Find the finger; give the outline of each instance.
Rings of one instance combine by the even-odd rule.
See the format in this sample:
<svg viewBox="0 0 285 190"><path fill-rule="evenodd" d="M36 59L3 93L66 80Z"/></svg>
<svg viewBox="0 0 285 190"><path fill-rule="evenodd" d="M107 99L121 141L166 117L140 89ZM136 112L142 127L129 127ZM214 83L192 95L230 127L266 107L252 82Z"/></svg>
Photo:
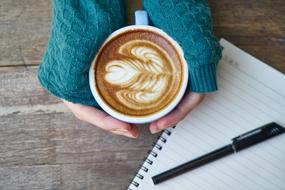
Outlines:
<svg viewBox="0 0 285 190"><path fill-rule="evenodd" d="M138 137L138 131L136 127L129 124L116 119L101 111L93 107L77 104L65 101L64 102L71 110L76 116L82 120L92 124L101 128L109 131L119 129L124 130L134 137Z"/></svg>
<svg viewBox="0 0 285 190"><path fill-rule="evenodd" d="M132 129L132 125L128 123L121 121L101 111L99 112L102 112L102 117L101 119L102 127L103 125L106 130L113 130L120 129L128 131Z"/></svg>
<svg viewBox="0 0 285 190"><path fill-rule="evenodd" d="M117 129L113 130L110 131L113 132L117 132L126 134L128 136L132 136L130 137L137 138L138 136L138 129L135 125L131 125L130 129L127 130L122 128Z"/></svg>
<svg viewBox="0 0 285 190"><path fill-rule="evenodd" d="M204 95L199 94L195 93L188 93L183 99L176 109L164 117L155 122L151 123L150 127L149 128L151 132L152 133L156 133L164 129L171 127L175 125L180 121L183 120L186 115L192 110L203 100L204 96Z"/></svg>
<svg viewBox="0 0 285 190"><path fill-rule="evenodd" d="M132 138L137 138L138 136L138 132L136 128L137 127L132 127L135 129L130 131L120 130L122 129L113 130L109 131L111 132L118 135L121 135Z"/></svg>
<svg viewBox="0 0 285 190"><path fill-rule="evenodd" d="M139 132L137 126L133 125L132 125L130 130L129 131L131 135L135 138L137 138L139 136Z"/></svg>
<svg viewBox="0 0 285 190"><path fill-rule="evenodd" d="M125 123L115 119L103 112L93 107L89 106L82 105L78 104L70 103L72 102L67 102L65 101L66 104L79 119L87 122L107 130L111 130L119 128L124 128L129 129L129 125Z"/></svg>
<svg viewBox="0 0 285 190"><path fill-rule="evenodd" d="M197 105L201 103L204 98L204 95L195 93L188 93L183 99L177 107L176 109L166 116L157 121L157 125L159 129L163 129L174 125L185 118L187 114L193 110Z"/></svg>
<svg viewBox="0 0 285 190"><path fill-rule="evenodd" d="M112 133L116 135L119 135L128 137L133 138L132 136L127 133L119 131L109 131Z"/></svg>
<svg viewBox="0 0 285 190"><path fill-rule="evenodd" d="M161 130L162 129L158 128L158 121L160 120L158 120L153 122L149 125L149 129L152 134L154 134L160 132Z"/></svg>
<svg viewBox="0 0 285 190"><path fill-rule="evenodd" d="M167 128L168 128L172 127L186 116L182 115L180 110L177 109L171 112L171 113L155 122L151 123L149 127L151 133L153 134L161 131Z"/></svg>
<svg viewBox="0 0 285 190"><path fill-rule="evenodd" d="M136 127L129 124L116 119L103 112L99 110L94 111L97 113L94 113L90 110L88 110L92 112L89 112L90 116L87 117L90 118L90 123L91 123L98 126L99 127L109 131L114 131L121 132L127 136L134 138L136 138L138 135L138 131ZM101 113L98 113L99 112Z"/></svg>
<svg viewBox="0 0 285 190"><path fill-rule="evenodd" d="M136 126L131 124L126 123L118 120L108 115L105 118L104 124L103 125L109 127L105 127L106 130L113 131L120 131L124 133L128 136L133 138L137 138L138 136L138 130Z"/></svg>

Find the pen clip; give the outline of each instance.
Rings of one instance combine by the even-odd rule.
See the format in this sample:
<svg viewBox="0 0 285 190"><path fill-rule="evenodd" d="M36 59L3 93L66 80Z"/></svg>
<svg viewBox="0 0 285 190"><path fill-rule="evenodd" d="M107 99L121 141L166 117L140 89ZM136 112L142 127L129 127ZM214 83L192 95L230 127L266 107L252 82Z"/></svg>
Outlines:
<svg viewBox="0 0 285 190"><path fill-rule="evenodd" d="M244 139L250 136L257 135L255 134L262 133L270 133L268 134L275 136L273 135L278 134L284 132L285 130L283 127L274 122L272 122L252 130L242 134L232 139L233 142L236 142Z"/></svg>
<svg viewBox="0 0 285 190"><path fill-rule="evenodd" d="M242 134L232 139L233 142L239 141L250 136L261 132L262 130L262 128L256 128L258 129L254 129L245 133Z"/></svg>

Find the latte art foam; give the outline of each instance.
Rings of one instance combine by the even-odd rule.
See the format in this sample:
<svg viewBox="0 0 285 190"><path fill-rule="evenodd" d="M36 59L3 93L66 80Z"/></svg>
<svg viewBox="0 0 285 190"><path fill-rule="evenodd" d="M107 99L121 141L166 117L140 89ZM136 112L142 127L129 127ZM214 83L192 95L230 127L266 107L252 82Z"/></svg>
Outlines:
<svg viewBox="0 0 285 190"><path fill-rule="evenodd" d="M116 91L116 96L121 103L130 108L136 110L140 110L142 105L146 110L153 107L153 102L157 102L161 96L165 95L167 86L171 78L175 73L175 67L171 65L171 60L165 51L150 41L142 40L133 40L121 46L118 51L118 52L122 57L116 60L112 60L106 64L105 70L106 70L105 80L110 84L119 86L120 90ZM160 56L158 50L162 52L166 58L164 61Z"/></svg>
<svg viewBox="0 0 285 190"><path fill-rule="evenodd" d="M103 46L96 59L96 63L94 68L95 74L95 78L97 85L97 89L103 100L115 110L121 113L132 116L144 116L156 113L171 103L179 91L183 77L182 73L183 67L179 55L174 48L168 41L158 34L150 31L130 31L115 38Z"/></svg>

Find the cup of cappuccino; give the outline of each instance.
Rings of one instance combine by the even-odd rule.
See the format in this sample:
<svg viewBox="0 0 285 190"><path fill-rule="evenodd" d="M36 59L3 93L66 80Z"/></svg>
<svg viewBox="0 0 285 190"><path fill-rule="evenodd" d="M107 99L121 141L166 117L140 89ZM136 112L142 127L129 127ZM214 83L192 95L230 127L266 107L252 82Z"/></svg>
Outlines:
<svg viewBox="0 0 285 190"><path fill-rule="evenodd" d="M176 41L172 39L169 35L160 29L148 25L147 15L146 11L136 11L136 25L127 26L113 32L105 41L96 55L89 70L89 81L91 90L94 97L103 110L115 118L130 123L147 123L159 119L167 114L175 108L182 98L186 90L188 79L188 67L182 49Z"/></svg>

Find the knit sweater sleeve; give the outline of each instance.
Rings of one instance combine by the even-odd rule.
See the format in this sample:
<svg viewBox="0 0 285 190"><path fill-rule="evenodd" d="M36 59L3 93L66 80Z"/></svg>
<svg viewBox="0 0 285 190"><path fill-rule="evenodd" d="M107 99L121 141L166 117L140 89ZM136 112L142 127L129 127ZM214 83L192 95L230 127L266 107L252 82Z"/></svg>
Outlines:
<svg viewBox="0 0 285 190"><path fill-rule="evenodd" d="M124 26L125 24L125 17L123 0L101 1L103 0L52 0L52 17L51 30L47 46L38 70L38 78L43 87L56 96L71 102L94 106L100 108L93 97L89 87L88 74L90 65L97 51L107 36L115 30Z"/></svg>
<svg viewBox="0 0 285 190"><path fill-rule="evenodd" d="M143 4L148 13L153 24L166 32L176 40L181 46L184 51L184 56L189 66L189 73L190 77L189 84L189 89L193 92L205 93L217 90L216 70L217 64L221 57L222 49L218 42L217 38L213 35L210 10L206 0L143 0Z"/></svg>

